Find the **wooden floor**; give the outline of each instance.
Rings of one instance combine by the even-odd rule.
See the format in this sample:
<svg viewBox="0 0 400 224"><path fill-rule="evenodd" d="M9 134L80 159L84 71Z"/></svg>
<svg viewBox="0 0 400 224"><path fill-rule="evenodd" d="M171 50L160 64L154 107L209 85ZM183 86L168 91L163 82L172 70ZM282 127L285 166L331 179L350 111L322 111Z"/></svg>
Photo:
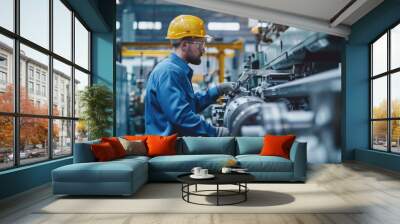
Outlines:
<svg viewBox="0 0 400 224"><path fill-rule="evenodd" d="M0 223L25 223L29 224L76 223L92 224L96 223L113 224L180 224L215 224L226 223L230 224L289 223L302 223L306 224L321 223L359 223L400 224L400 174L387 171L358 163L339 164L310 165L308 176L308 182L318 184L333 192L346 201L355 201L367 204L361 213L351 214L237 214L116 214L39 214L33 213L37 208L54 200L49 185L40 187L31 191L13 197L0 202Z"/></svg>

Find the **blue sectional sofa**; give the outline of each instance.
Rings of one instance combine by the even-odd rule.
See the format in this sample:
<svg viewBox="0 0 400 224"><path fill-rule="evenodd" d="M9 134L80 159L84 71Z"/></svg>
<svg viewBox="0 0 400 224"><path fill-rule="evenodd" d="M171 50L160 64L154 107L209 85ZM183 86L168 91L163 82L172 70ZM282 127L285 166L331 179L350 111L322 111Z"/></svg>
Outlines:
<svg viewBox="0 0 400 224"><path fill-rule="evenodd" d="M212 172L217 172L226 165L228 160L235 159L242 168L247 168L249 172L256 177L256 181L263 182L277 181L302 182L306 181L306 168L307 164L306 143L294 142L290 152L290 160L281 157L271 156L262 156L258 155L263 145L263 137L183 137L177 139L177 155L152 157L140 156L129 156L121 159L105 162L96 162L90 148L91 144L100 143L96 141L75 144L74 163L56 169L52 171L53 194L84 195L129 195L133 194L148 181L158 182L163 181L175 181L178 175L189 172L194 167L199 166L208 169Z"/></svg>

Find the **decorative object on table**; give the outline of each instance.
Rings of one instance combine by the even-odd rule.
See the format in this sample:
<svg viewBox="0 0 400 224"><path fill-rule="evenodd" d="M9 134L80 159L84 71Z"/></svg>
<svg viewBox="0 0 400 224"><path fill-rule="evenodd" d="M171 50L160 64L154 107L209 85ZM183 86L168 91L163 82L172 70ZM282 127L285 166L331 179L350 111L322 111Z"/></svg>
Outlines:
<svg viewBox="0 0 400 224"><path fill-rule="evenodd" d="M89 86L79 93L80 96L79 101L79 107L82 108L81 117L85 122L87 126L88 130L88 136L89 140L97 139L106 136L110 136L110 134L107 130L111 129L112 125L112 112L113 99L112 93L109 88L103 85L99 84L94 84L96 85Z"/></svg>
<svg viewBox="0 0 400 224"><path fill-rule="evenodd" d="M196 167L192 168L191 172L195 175L200 175L200 170L201 172L202 167Z"/></svg>
<svg viewBox="0 0 400 224"><path fill-rule="evenodd" d="M208 174L196 175L192 174L191 173L190 178L195 179L211 179L215 177L213 174L210 174L206 173Z"/></svg>
<svg viewBox="0 0 400 224"><path fill-rule="evenodd" d="M204 169L201 167L195 167L191 170L192 174L190 176L191 178L196 179L209 179L214 178L214 175L208 173L208 169Z"/></svg>
<svg viewBox="0 0 400 224"><path fill-rule="evenodd" d="M237 160L233 159L229 159L229 161L228 159L222 168L221 171L223 173L230 173L232 172L232 168L240 168Z"/></svg>
<svg viewBox="0 0 400 224"><path fill-rule="evenodd" d="M228 173L234 172L239 173L248 173L248 170L245 168L235 168L227 167L223 167L221 170L221 172L225 174Z"/></svg>
<svg viewBox="0 0 400 224"><path fill-rule="evenodd" d="M238 165L237 160L231 159L227 160L227 161L225 165L225 167L230 167L231 168L239 166Z"/></svg>
<svg viewBox="0 0 400 224"><path fill-rule="evenodd" d="M222 167L221 172L224 173L230 173L232 170L232 168L228 167Z"/></svg>

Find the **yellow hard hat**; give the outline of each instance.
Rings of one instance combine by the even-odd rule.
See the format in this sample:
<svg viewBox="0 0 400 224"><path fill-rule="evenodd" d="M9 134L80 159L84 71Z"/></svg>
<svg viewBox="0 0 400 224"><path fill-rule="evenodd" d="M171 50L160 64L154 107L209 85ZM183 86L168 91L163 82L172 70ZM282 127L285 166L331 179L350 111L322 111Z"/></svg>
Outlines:
<svg viewBox="0 0 400 224"><path fill-rule="evenodd" d="M186 37L203 37L205 38L210 36L206 35L206 31L204 25L204 21L200 18L195 16L189 15L181 15L176 17L170 22L166 39L180 39Z"/></svg>

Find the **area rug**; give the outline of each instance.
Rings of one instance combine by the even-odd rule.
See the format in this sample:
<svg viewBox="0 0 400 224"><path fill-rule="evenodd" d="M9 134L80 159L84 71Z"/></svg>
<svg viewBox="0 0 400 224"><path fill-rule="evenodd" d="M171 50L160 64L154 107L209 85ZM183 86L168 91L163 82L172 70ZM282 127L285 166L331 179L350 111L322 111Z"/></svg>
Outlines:
<svg viewBox="0 0 400 224"><path fill-rule="evenodd" d="M36 213L77 214L101 214L150 213L360 213L359 206L345 201L331 192L316 184L287 184L277 183L267 184L263 183L248 184L249 189L247 201L236 205L216 206L198 205L188 203L182 200L181 193L181 185L176 183L152 183L144 185L135 195L129 197L74 197L70 196L56 197L55 200L41 207ZM191 196L191 200L198 203L215 204L215 195L211 192L212 196ZM240 199L235 196L223 198L222 203L228 203ZM216 189L214 185L201 185L197 190L209 190ZM233 188L234 186L223 187L226 190Z"/></svg>

